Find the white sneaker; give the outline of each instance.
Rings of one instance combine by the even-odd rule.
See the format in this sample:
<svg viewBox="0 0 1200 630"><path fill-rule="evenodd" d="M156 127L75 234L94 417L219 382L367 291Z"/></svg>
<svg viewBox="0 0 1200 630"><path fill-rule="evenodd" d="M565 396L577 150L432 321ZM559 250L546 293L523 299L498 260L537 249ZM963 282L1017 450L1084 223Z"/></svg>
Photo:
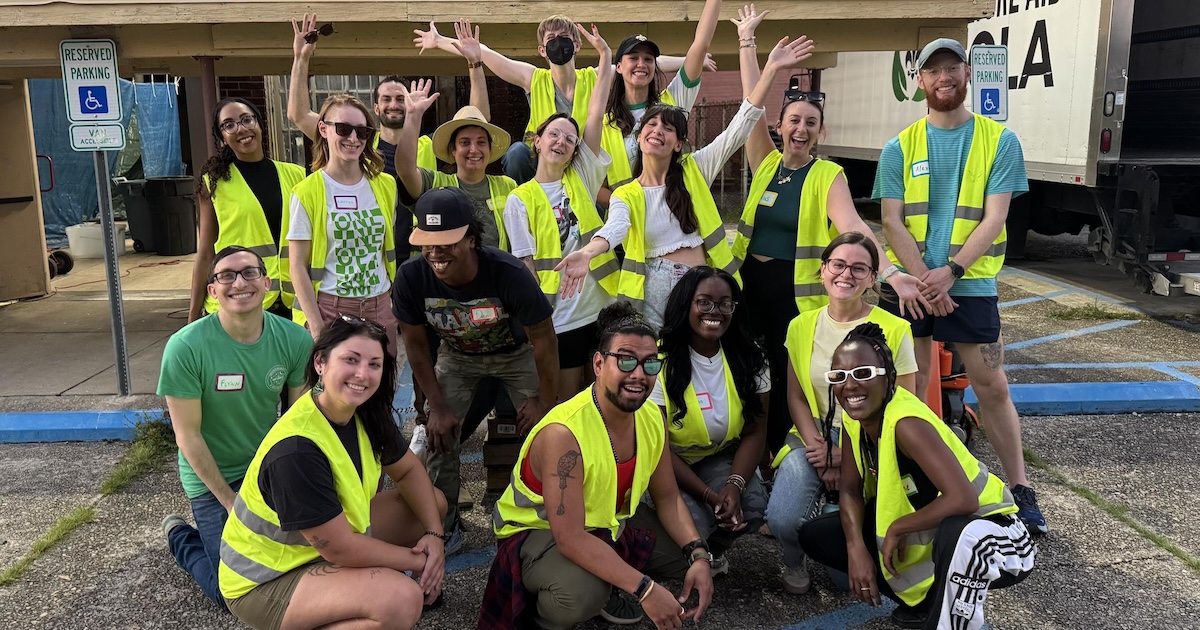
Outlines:
<svg viewBox="0 0 1200 630"><path fill-rule="evenodd" d="M428 454L426 431L425 425L416 425L413 431L412 437L410 441L409 448L424 464Z"/></svg>
<svg viewBox="0 0 1200 630"><path fill-rule="evenodd" d="M805 594L811 589L811 578L803 565L798 567L785 567L785 571L783 577L784 586L786 592L794 594Z"/></svg>

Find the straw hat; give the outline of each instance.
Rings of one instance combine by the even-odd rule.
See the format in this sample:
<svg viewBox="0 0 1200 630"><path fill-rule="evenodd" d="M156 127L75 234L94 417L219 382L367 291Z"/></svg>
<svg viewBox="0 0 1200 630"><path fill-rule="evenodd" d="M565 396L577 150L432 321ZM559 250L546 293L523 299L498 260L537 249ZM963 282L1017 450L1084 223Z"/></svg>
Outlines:
<svg viewBox="0 0 1200 630"><path fill-rule="evenodd" d="M473 106L467 106L460 109L455 115L453 119L439 126L432 135L432 143L435 156L444 162L451 164L455 163L454 157L449 148L449 144L455 132L462 127L473 126L483 128L490 136L491 150L488 160L488 164L495 161L506 153L511 141L510 135L502 129L486 121L479 109Z"/></svg>

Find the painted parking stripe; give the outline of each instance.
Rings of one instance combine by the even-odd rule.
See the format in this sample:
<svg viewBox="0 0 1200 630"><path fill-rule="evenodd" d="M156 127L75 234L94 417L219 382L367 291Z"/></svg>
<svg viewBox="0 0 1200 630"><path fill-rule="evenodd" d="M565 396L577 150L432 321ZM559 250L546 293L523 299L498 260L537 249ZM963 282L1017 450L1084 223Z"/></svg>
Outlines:
<svg viewBox="0 0 1200 630"><path fill-rule="evenodd" d="M1027 304L1055 298L1071 293L1069 290L1060 290L1052 292L1021 299L1013 300L999 303L997 308L1005 308Z"/></svg>
<svg viewBox="0 0 1200 630"><path fill-rule="evenodd" d="M1041 274L1005 266L1000 273L999 279L1003 281L1005 276L1010 276L1041 283L1063 289L1070 293L1079 293L1105 303L1122 306L1126 308L1137 309L1119 299L1078 286L1066 283ZM1019 283L1010 283L1016 285Z"/></svg>
<svg viewBox="0 0 1200 630"><path fill-rule="evenodd" d="M1057 341L1121 328L1136 324L1140 320L1122 320L1099 325L1017 342L1009 343L1004 346L1006 351L1016 350L1035 345Z"/></svg>
<svg viewBox="0 0 1200 630"><path fill-rule="evenodd" d="M57 442L77 441L132 440L138 423L148 419L161 418L164 412L160 409L144 410L28 412L0 413L0 443Z"/></svg>
<svg viewBox="0 0 1200 630"><path fill-rule="evenodd" d="M1011 398L1019 414L1023 416L1053 416L1090 414L1153 413L1187 413L1200 411L1200 389L1197 384L1180 381L1155 381L1151 382L1104 382L1082 383L1014 384L1009 386ZM978 409L978 398L969 387L964 396L965 403Z"/></svg>

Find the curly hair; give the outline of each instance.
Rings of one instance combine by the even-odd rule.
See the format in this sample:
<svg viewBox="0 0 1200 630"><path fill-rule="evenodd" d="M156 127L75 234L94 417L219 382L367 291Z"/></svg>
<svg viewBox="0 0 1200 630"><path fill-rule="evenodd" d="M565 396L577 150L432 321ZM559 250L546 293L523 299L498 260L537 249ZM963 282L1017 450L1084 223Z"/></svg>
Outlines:
<svg viewBox="0 0 1200 630"><path fill-rule="evenodd" d="M229 97L218 102L211 114L211 133L213 145L218 152L206 161L202 167L195 185L195 194L206 199L212 199L215 195L219 181L228 181L231 177L229 169L235 158L232 148L228 145L220 128L220 113L225 106L236 103L246 106L257 121L261 134L261 143L265 160L270 158L268 140L269 135L268 122L254 104L247 100L237 97Z"/></svg>
<svg viewBox="0 0 1200 630"><path fill-rule="evenodd" d="M599 333L598 353L610 351L613 337L619 334L629 334L649 337L657 341L658 334L642 315L630 302L622 300L607 306L600 310L597 322Z"/></svg>

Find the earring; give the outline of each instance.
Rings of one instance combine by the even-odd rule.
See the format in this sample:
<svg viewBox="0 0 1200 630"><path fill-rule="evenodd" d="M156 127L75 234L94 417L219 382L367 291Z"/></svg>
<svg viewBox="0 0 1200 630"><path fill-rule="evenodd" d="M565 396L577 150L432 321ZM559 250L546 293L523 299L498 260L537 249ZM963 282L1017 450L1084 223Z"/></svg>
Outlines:
<svg viewBox="0 0 1200 630"><path fill-rule="evenodd" d="M319 373L318 375L318 379L316 383L311 390L313 395L320 395L324 390L323 380L323 375Z"/></svg>

